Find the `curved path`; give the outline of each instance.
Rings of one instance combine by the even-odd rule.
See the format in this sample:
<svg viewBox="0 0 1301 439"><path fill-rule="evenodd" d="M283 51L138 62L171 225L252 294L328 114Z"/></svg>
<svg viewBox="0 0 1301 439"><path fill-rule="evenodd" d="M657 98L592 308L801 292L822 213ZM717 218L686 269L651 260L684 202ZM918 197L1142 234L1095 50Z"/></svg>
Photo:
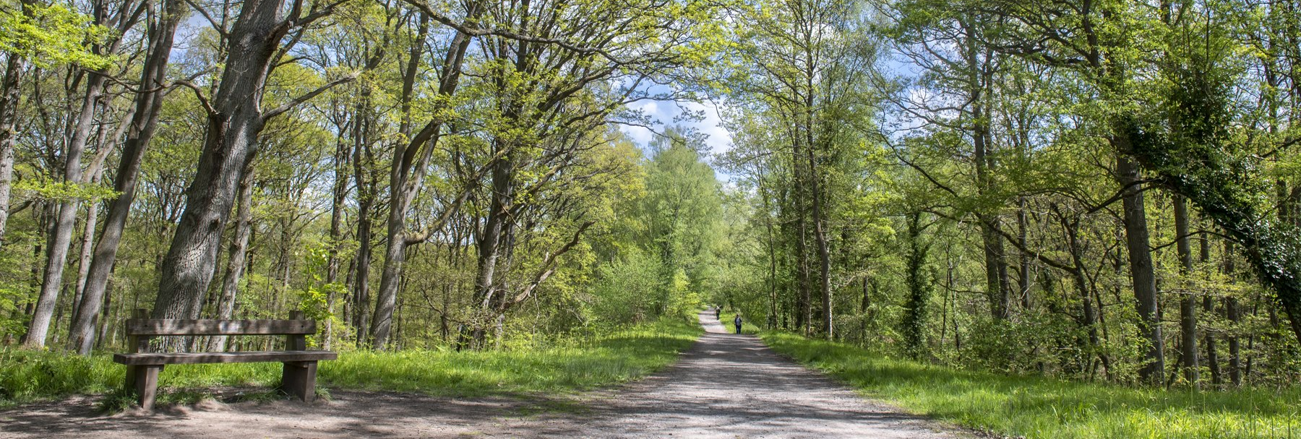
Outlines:
<svg viewBox="0 0 1301 439"><path fill-rule="evenodd" d="M525 401L503 398L469 400L371 392L333 391L332 401L307 404L284 401L227 405L210 401L191 407L165 409L150 415L128 414L106 417L94 415L89 399L34 405L0 413L0 437L357 437L361 436L434 437L804 437L948 438L967 436L963 431L866 400L847 388L778 355L753 336L728 334L710 312L699 315L707 333L674 365L646 379L620 387L566 399Z"/></svg>

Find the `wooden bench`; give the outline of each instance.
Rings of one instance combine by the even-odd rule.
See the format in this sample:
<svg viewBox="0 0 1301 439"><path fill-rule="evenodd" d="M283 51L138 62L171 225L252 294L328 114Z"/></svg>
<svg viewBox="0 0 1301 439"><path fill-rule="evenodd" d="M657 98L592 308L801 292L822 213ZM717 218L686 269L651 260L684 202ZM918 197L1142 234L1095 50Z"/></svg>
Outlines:
<svg viewBox="0 0 1301 439"><path fill-rule="evenodd" d="M306 402L311 402L315 395L315 380L318 361L335 360L338 353L329 351L310 351L306 349L306 335L316 333L316 321L303 319L301 311L292 312L289 320L282 320L146 319L143 310L136 310L135 318L126 321L126 331L130 353L114 354L114 362L127 365L126 390L135 392L140 406L146 410L152 409L156 394L158 376L165 365L179 364L267 362L280 362L284 363L281 390ZM162 336L195 336L199 335L286 335L286 348L282 351L263 351L200 353L148 353L150 339Z"/></svg>

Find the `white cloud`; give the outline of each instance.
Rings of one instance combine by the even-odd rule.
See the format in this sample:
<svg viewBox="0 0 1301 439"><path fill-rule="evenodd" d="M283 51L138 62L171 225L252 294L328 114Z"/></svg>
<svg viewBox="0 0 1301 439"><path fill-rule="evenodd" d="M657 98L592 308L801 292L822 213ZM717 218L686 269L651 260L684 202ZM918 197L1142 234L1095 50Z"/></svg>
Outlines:
<svg viewBox="0 0 1301 439"><path fill-rule="evenodd" d="M650 118L650 125L655 132L662 133L667 126L678 125L694 129L707 136L706 143L711 154L720 154L732 148L732 136L722 125L718 104L712 101L692 102L653 101L636 102L629 107L635 110L640 110ZM644 149L654 137L652 130L642 127L625 125L620 129ZM704 117L700 120L674 120L684 114L684 109L688 112L699 112Z"/></svg>
<svg viewBox="0 0 1301 439"><path fill-rule="evenodd" d="M686 125L694 127L702 133L707 135L706 143L709 147L711 154L718 155L730 150L732 146L732 135L723 127L719 109L719 105L712 101L706 101L699 103L692 102L682 105L689 110L703 112L704 119Z"/></svg>

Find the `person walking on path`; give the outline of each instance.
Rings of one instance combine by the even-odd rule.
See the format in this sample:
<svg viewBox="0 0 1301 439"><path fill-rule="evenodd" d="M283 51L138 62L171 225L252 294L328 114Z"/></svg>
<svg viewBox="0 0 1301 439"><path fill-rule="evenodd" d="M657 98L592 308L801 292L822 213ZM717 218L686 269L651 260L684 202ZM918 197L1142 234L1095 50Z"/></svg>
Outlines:
<svg viewBox="0 0 1301 439"><path fill-rule="evenodd" d="M716 306L715 311L715 316L716 320L720 320L721 322L721 304L720 306Z"/></svg>
<svg viewBox="0 0 1301 439"><path fill-rule="evenodd" d="M740 315L738 314L737 313L734 319L734 323L736 330L736 334L741 334L742 323L743 321Z"/></svg>

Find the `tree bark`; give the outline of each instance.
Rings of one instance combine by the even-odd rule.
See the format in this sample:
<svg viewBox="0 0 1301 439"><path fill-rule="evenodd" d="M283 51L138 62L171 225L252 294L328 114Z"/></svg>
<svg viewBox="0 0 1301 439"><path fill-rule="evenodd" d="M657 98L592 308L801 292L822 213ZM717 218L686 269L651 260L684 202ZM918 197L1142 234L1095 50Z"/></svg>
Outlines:
<svg viewBox="0 0 1301 439"><path fill-rule="evenodd" d="M1141 337L1148 343L1145 361L1140 373L1142 380L1149 384L1160 385L1164 383L1164 348L1158 312L1158 296L1155 283L1155 274L1151 256L1143 193L1139 187L1141 183L1138 169L1130 159L1122 154L1118 154L1116 179L1123 188L1124 224L1131 276L1138 312L1140 317L1139 328ZM1129 151L1128 139L1118 136L1113 138L1113 142L1124 143L1115 149L1122 151Z"/></svg>
<svg viewBox="0 0 1301 439"><path fill-rule="evenodd" d="M20 57L9 54L6 61L4 76L0 81L0 247L3 247L10 203L15 156L14 149L17 109L20 99L20 84L24 66Z"/></svg>
<svg viewBox="0 0 1301 439"><path fill-rule="evenodd" d="M202 304L201 298L208 288L214 273L222 234L234 201L242 175L257 153L257 137L266 123L261 106L266 81L282 39L298 17L282 18L285 0L246 0L229 33L230 48L218 88L209 110L207 132L194 179L186 190L186 205L161 268L158 293L152 314L153 318L198 318ZM292 13L297 13L300 5L296 5Z"/></svg>
<svg viewBox="0 0 1301 439"><path fill-rule="evenodd" d="M818 181L820 177L817 172L816 163L811 147L809 153L809 158L812 183L813 199L813 216L815 239L819 254L819 272L820 282L819 287L821 295L823 310L822 330L828 340L834 340L834 315L832 291L830 284L830 254L826 228L825 209L823 197L821 192L822 188Z"/></svg>
<svg viewBox="0 0 1301 439"><path fill-rule="evenodd" d="M976 26L966 20L960 20L965 34L964 60L966 64L968 95L970 102L970 133L972 137L973 157L975 168L977 193L983 196L993 191L994 185L991 170L994 161L989 155L991 137L985 97L989 75L979 55L980 49ZM997 208L982 208L982 212L992 210L993 214L983 212L977 214L981 229L986 275L986 294L989 301L991 315L1000 322L1009 318L1010 300L1007 266L1003 238L999 232L1000 222Z"/></svg>
<svg viewBox="0 0 1301 439"><path fill-rule="evenodd" d="M135 98L135 108L115 176L114 190L121 194L110 202L105 218L104 229L95 247L83 293L82 303L73 319L69 341L80 355L89 355L94 345L96 316L106 295L106 290L134 197L141 164L149 142L155 132L165 90L166 72L177 27L184 16L184 2L177 0L170 0L163 3L163 18L149 30L149 46L143 66L140 89Z"/></svg>
<svg viewBox="0 0 1301 439"><path fill-rule="evenodd" d="M55 220L51 227L50 242L47 246L47 257L35 314L29 330L28 346L35 347L44 346L51 322L50 317L58 302L58 296L63 289L63 278L80 203L80 197L75 194L61 201L55 210ZM82 156L93 133L95 117L101 105L102 96L109 78L102 72L81 68L77 74L86 74L85 93L69 139L65 146L63 183L75 185L83 184ZM119 51L123 35L136 25L145 5L128 1L118 4L119 9L115 15L108 15L108 5L98 2L93 5L95 22L100 25L114 27L114 32L107 42L92 45L92 50L96 55L115 54ZM72 302L74 308L79 304Z"/></svg>

